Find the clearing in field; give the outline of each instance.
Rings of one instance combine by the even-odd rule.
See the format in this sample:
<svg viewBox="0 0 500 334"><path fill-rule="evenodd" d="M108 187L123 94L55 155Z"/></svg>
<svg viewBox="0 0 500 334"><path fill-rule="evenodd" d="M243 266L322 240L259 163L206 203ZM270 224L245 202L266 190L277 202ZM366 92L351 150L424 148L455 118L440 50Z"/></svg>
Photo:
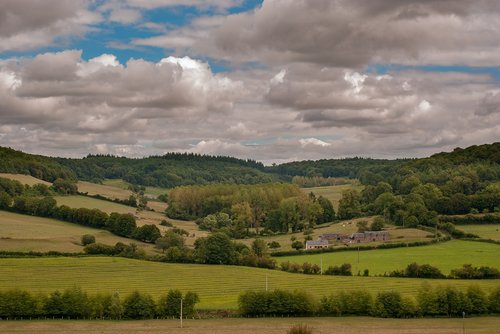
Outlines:
<svg viewBox="0 0 500 334"><path fill-rule="evenodd" d="M7 178L7 179L16 180L23 184L29 185L32 186L36 184L44 184L48 186L52 185L51 183L34 177L29 175L19 174L4 173L0 173L0 177Z"/></svg>
<svg viewBox="0 0 500 334"><path fill-rule="evenodd" d="M365 277L354 276L350 277L293 274L280 271L256 268L231 266L163 263L112 257L93 257L71 258L58 257L56 258L10 258L0 259L0 287L4 289L17 288L31 291L48 293L77 285L89 293L118 291L122 295L137 290L151 294L156 298L170 289L178 289L184 292L191 291L198 293L200 297L199 309L236 309L238 295L247 290L264 289L267 281L269 289L284 289L288 290L303 289L317 298L339 290L346 291L365 289L374 294L380 291L394 290L406 295L416 295L424 280L407 278ZM462 290L473 284L479 286L488 292L500 285L500 280L426 280L432 285L453 285Z"/></svg>
<svg viewBox="0 0 500 334"><path fill-rule="evenodd" d="M481 238L495 240L500 242L500 225L488 224L481 225L458 225L456 228L467 233L471 233L477 235Z"/></svg>
<svg viewBox="0 0 500 334"><path fill-rule="evenodd" d="M93 234L96 238L96 242L113 245L119 242L127 244L133 242L150 253L153 252L153 246L145 243L117 236L108 231L83 226L51 219L18 214L4 211L0 211L0 250L27 252L31 251L44 252L52 251L67 252L83 252L83 247L80 243L82 234Z"/></svg>
<svg viewBox="0 0 500 334"><path fill-rule="evenodd" d="M365 187L361 185L357 182L352 182L354 183L334 186L315 187L309 188L302 188L301 190L308 194L312 192L317 196L322 196L330 200L333 204L335 211L339 210L338 209L339 201L342 196L342 192L349 189L352 189L360 191Z"/></svg>
<svg viewBox="0 0 500 334"><path fill-rule="evenodd" d="M430 245L414 247L405 247L390 249L384 249L361 251L357 252L354 245L352 251L333 252L320 254L279 257L274 258L279 262L289 261L301 264L307 262L318 264L322 262L325 269L331 265L339 265L343 263L351 263L354 275L359 271L363 272L364 269L368 269L371 275L381 275L396 270L404 269L409 264L413 262L420 264L429 264L438 268L445 274L449 274L450 270L462 267L463 264L471 264L475 266L490 266L500 268L500 259L498 255L500 252L500 245L479 242L456 240Z"/></svg>
<svg viewBox="0 0 500 334"><path fill-rule="evenodd" d="M496 334L500 324L500 317L479 317L462 319L458 318L434 319L384 319L365 317L321 317L317 318L270 318L248 319L238 318L195 320L184 320L184 325L181 331L179 320L108 321L69 321L65 320L45 321L0 321L0 332L5 333L100 333L104 334L127 333L177 333L181 332L185 334L253 334L257 333L276 334L285 334L295 324L306 324L314 330L314 334L330 333L341 334L398 334L402 333L421 334L449 334L453 333Z"/></svg>

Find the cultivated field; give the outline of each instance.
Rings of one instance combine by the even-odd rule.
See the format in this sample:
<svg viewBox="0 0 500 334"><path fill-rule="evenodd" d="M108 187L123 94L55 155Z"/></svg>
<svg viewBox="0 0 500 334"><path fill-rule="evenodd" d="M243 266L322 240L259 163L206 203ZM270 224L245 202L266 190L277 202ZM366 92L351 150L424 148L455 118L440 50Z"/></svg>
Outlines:
<svg viewBox="0 0 500 334"><path fill-rule="evenodd" d="M97 242L113 245L119 242L127 244L133 242L137 244L142 248L149 252L154 252L152 245L114 235L108 231L83 226L47 218L43 218L0 211L0 250L17 251L27 252L31 251L46 252L50 251L69 252L82 252L83 248L80 244L81 236L85 234L91 234L95 236Z"/></svg>
<svg viewBox="0 0 500 334"><path fill-rule="evenodd" d="M346 291L364 288L373 293L389 290L395 290L407 295L415 295L425 280L404 278L364 277L313 276L301 274L294 274L273 270L246 267L185 264L171 264L121 258L101 257L84 257L80 258L14 258L0 259L0 287L4 289L17 288L46 293L77 285L90 293L119 291L122 295L137 290L150 293L156 297L170 289L198 292L201 300L199 309L236 309L238 295L245 290L264 289L267 277L269 290L277 288L290 290L303 289L318 298L339 290ZM452 285L463 289L472 284L477 285L489 292L500 285L500 280L429 280L430 284Z"/></svg>
<svg viewBox="0 0 500 334"><path fill-rule="evenodd" d="M112 199L116 199L125 200L129 198L133 193L132 191L114 186L103 184L97 184L83 181L79 181L77 184L79 192L86 193L90 195L100 195Z"/></svg>
<svg viewBox="0 0 500 334"><path fill-rule="evenodd" d="M500 241L500 225L486 224L482 225L458 225L457 228L458 229L468 233L472 233L477 235L482 238L486 239L490 239Z"/></svg>
<svg viewBox="0 0 500 334"><path fill-rule="evenodd" d="M486 334L496 334L500 325L500 317L479 317L462 319L458 318L447 319L384 319L364 317L340 317L336 318L323 317L319 318L284 318L247 319L237 318L197 320L184 320L181 330L179 320L110 321L67 321L62 320L40 321L0 321L0 332L5 334L18 333L99 333L104 334L127 333L133 334L144 333L150 333L154 334L165 333L204 334L253 334L257 333L276 334L285 334L289 328L295 324L303 323L313 328L315 334L399 334L403 333L412 334L454 334L463 333Z"/></svg>
<svg viewBox="0 0 500 334"><path fill-rule="evenodd" d="M44 184L49 186L52 184L51 183L31 176L29 175L20 174L0 173L0 177L6 178L19 181L20 183L25 184L32 186L39 183Z"/></svg>
<svg viewBox="0 0 500 334"><path fill-rule="evenodd" d="M361 191L364 187L358 183L354 182L355 183L335 186L314 187L310 188L301 188L307 194L313 192L317 196L322 196L332 201L334 207L337 212L338 208L339 201L342 196L342 192L348 189L353 189Z"/></svg>
<svg viewBox="0 0 500 334"><path fill-rule="evenodd" d="M279 262L283 262L287 261L299 263L307 262L319 264L323 261L323 267L326 268L331 265L339 265L343 263L350 263L355 274L360 270L368 269L371 275L379 275L390 272L394 270L404 269L407 265L413 262L420 264L429 264L438 267L444 274L448 274L451 269L462 267L463 264L471 264L475 266L492 266L498 268L500 267L500 245L469 241L454 240L426 246L361 251L357 252L354 245L352 251L348 251L308 255L304 255L281 257L275 258Z"/></svg>

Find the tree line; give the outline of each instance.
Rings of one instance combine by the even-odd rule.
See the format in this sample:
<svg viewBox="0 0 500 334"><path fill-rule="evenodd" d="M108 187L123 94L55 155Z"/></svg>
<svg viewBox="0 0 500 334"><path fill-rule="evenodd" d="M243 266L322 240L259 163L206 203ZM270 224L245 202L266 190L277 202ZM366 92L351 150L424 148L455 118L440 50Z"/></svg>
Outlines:
<svg viewBox="0 0 500 334"><path fill-rule="evenodd" d="M295 185L280 183L272 183L270 184L246 185L223 184L202 186L191 186L174 188L170 193L168 199L169 206L167 210L167 215L172 218L183 219L195 219L200 228L214 232L224 232L236 239L251 235L250 232L272 234L277 232L300 231L307 229L312 229L315 225L329 222L336 218L332 203L327 199L321 196L317 198L314 194L306 195Z"/></svg>
<svg viewBox="0 0 500 334"><path fill-rule="evenodd" d="M183 317L193 317L195 313L195 306L199 301L198 295L193 292L182 293L181 291L172 289L163 294L155 301L150 294L135 291L123 297L117 292L111 293L102 293L90 295L78 287L72 287L61 291L57 290L49 294L33 294L27 291L19 289L0 291L0 319L19 319L42 318L71 319L111 319L115 320L126 319L143 319L180 317L180 304L182 298L183 306Z"/></svg>
<svg viewBox="0 0 500 334"><path fill-rule="evenodd" d="M387 318L407 318L425 316L436 316L461 317L464 311L466 315L500 314L500 286L493 290L489 295L477 286L469 286L464 292L453 286L438 286L432 287L425 283L419 290L416 298L405 296L396 291L379 291L375 296L365 290L340 291L321 298L319 302L306 292L300 290L291 292L277 289L270 291L248 291L240 294L238 301L240 313L244 316L252 317L273 316L346 316L350 315L363 316L371 316Z"/></svg>

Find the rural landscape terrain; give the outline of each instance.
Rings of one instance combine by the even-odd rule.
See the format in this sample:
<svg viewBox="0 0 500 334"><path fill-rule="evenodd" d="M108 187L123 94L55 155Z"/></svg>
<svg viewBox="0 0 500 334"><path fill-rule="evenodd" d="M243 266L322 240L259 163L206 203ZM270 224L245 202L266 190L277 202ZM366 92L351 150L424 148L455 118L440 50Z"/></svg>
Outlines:
<svg viewBox="0 0 500 334"><path fill-rule="evenodd" d="M500 0L0 0L0 333L142 333L417 334L500 334Z"/></svg>
<svg viewBox="0 0 500 334"><path fill-rule="evenodd" d="M120 319L180 318L180 299L184 302L183 318L330 316L356 315L389 318L428 318L420 321L407 323L415 332L434 317L474 317L467 324L487 334L499 318L474 318L478 315L494 315L500 312L500 211L500 144L495 143L441 153L422 159L398 160L347 159L293 163L268 167L255 162L223 157L177 154L141 159L127 159L110 156L89 156L83 159L65 159L31 155L7 148L0 148L0 285L0 318L5 319L39 319L38 322L1 323L6 331L18 326L43 329L47 324L40 319ZM69 322L63 325L69 330L100 330L98 324ZM326 331L329 317L310 321L302 320ZM241 322L231 320L227 324L211 321L229 332ZM401 325L393 321L383 324L384 330L397 332ZM342 333L342 321L331 320L337 331ZM196 179L177 176L189 169ZM198 330L197 322L188 322L193 334ZM461 326L459 321L451 321L444 326ZM212 165L216 166L210 174L202 174ZM278 328L286 323L264 325ZM252 328L255 322L243 322ZM152 330L161 324L151 323ZM164 326L177 326L171 321Z"/></svg>

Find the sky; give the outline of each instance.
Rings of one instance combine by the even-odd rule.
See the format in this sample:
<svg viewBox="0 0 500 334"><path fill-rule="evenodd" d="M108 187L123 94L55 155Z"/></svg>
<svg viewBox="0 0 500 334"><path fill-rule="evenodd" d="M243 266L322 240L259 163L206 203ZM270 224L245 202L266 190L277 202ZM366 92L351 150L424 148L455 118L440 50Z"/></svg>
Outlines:
<svg viewBox="0 0 500 334"><path fill-rule="evenodd" d="M500 141L500 1L490 0L108 0L1 0L0 5L0 144L27 152L54 156L81 157L90 154L109 154L138 157L169 152L187 152L255 159L267 164L310 159L326 159L358 156L380 158L420 157L460 147Z"/></svg>

